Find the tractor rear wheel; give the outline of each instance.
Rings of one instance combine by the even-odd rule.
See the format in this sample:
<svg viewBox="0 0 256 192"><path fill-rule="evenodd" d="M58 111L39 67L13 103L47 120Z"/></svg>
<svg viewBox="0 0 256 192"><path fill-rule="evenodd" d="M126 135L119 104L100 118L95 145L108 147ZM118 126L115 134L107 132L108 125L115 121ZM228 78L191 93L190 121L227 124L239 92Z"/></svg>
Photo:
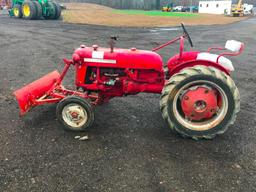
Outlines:
<svg viewBox="0 0 256 192"><path fill-rule="evenodd" d="M61 14L61 8L59 4L55 2L53 2L55 9L55 15L54 19L56 19L56 20L60 18Z"/></svg>
<svg viewBox="0 0 256 192"><path fill-rule="evenodd" d="M36 15L35 19L41 19L43 11L42 8L41 4L37 1L33 1L34 4L36 9Z"/></svg>
<svg viewBox="0 0 256 192"><path fill-rule="evenodd" d="M71 97L67 97L60 101L61 102L57 105L56 112L57 119L64 125L64 129L71 131L83 131L90 127L94 121L94 116L93 109L91 103L87 100L77 96L69 96Z"/></svg>
<svg viewBox="0 0 256 192"><path fill-rule="evenodd" d="M46 19L55 19L56 11L55 6L53 2L48 2L48 14L45 16L43 17Z"/></svg>
<svg viewBox="0 0 256 192"><path fill-rule="evenodd" d="M24 19L31 20L36 19L37 16L37 12L35 4L31 1L25 1L22 6L22 12Z"/></svg>
<svg viewBox="0 0 256 192"><path fill-rule="evenodd" d="M228 126L234 123L236 116L240 109L240 97L238 89L229 75L215 68L202 66L198 65L190 68L186 68L180 72L171 77L164 87L162 93L160 104L163 117L171 128L173 130L185 137L190 137L194 139L210 139L219 134L223 134L227 130Z"/></svg>
<svg viewBox="0 0 256 192"><path fill-rule="evenodd" d="M13 7L13 14L15 18L21 18L22 16L22 6L18 4L15 4Z"/></svg>

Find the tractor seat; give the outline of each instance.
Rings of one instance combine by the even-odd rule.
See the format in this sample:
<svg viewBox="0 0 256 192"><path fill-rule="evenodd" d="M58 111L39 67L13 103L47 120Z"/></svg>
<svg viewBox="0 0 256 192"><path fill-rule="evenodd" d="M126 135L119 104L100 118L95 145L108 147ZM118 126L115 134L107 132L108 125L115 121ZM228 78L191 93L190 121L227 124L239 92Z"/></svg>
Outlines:
<svg viewBox="0 0 256 192"><path fill-rule="evenodd" d="M213 62L217 63L215 62L217 62L217 58L220 56L216 54L206 53L208 52L204 52L202 53L198 53L197 58L197 60L205 60ZM221 56L218 61L221 66L230 71L234 71L234 68L231 61L227 58L223 56Z"/></svg>

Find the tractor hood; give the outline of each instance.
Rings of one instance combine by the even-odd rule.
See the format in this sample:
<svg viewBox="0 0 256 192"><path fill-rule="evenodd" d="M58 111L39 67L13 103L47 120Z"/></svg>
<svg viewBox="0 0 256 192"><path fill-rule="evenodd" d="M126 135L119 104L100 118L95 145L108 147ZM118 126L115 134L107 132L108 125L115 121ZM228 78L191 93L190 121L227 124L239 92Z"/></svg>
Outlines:
<svg viewBox="0 0 256 192"><path fill-rule="evenodd" d="M124 49L114 48L113 52L112 53L110 48L98 48L97 46L89 47L81 46L74 52L73 57L74 63L78 63L90 65L96 66L95 65L103 67L119 68L123 68L146 69L153 69L158 71L162 71L162 60L161 56L156 53L151 51L139 50L135 48L128 49Z"/></svg>

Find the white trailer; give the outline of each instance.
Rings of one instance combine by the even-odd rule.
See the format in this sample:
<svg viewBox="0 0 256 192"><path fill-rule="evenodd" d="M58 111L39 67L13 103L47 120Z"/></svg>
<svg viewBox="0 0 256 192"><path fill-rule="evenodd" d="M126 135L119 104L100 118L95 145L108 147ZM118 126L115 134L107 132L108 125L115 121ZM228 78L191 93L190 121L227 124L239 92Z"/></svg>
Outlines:
<svg viewBox="0 0 256 192"><path fill-rule="evenodd" d="M229 15L231 13L232 1L222 1L217 0L215 1L199 1L199 13L203 13L216 14L225 14Z"/></svg>
<svg viewBox="0 0 256 192"><path fill-rule="evenodd" d="M254 14L253 11L254 6L251 4L245 4L247 3L243 4L244 12L245 15L249 15Z"/></svg>

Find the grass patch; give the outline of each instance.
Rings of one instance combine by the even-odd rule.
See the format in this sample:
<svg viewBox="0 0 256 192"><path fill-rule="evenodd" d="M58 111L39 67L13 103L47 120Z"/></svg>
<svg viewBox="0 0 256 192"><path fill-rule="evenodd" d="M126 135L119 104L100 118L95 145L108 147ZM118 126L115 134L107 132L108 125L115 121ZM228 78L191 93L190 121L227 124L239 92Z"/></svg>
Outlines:
<svg viewBox="0 0 256 192"><path fill-rule="evenodd" d="M122 14L139 15L157 16L176 17L197 17L200 16L196 13L192 13L178 12L165 12L154 10L156 11L152 11L136 10L115 10L112 12Z"/></svg>

